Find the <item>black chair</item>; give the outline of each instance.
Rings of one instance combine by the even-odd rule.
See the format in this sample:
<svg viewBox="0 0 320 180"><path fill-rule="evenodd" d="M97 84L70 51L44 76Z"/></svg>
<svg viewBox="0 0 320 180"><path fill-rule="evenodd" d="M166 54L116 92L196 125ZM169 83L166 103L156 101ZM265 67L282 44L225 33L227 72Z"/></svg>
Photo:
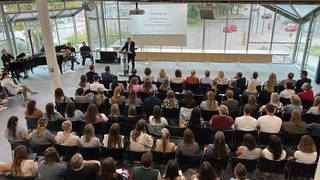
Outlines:
<svg viewBox="0 0 320 180"><path fill-rule="evenodd" d="M240 116L240 110L236 110L238 111L230 111L229 114L234 120L238 117Z"/></svg>
<svg viewBox="0 0 320 180"><path fill-rule="evenodd" d="M139 97L140 98L143 103L146 98L147 97L148 97L147 93L143 92L139 91L141 92L137 92L137 97Z"/></svg>
<svg viewBox="0 0 320 180"><path fill-rule="evenodd" d="M211 163L211 165L217 169L217 170L221 172L222 170L227 168L229 160L229 157L228 157L224 159L216 159L211 156L205 156L204 159L205 160Z"/></svg>
<svg viewBox="0 0 320 180"><path fill-rule="evenodd" d="M25 117L26 123L27 121L27 126L28 132L30 132L35 129L37 128L37 126L39 118L29 118Z"/></svg>
<svg viewBox="0 0 320 180"><path fill-rule="evenodd" d="M89 107L89 103L75 103L77 109L83 112L86 112L87 110L88 105Z"/></svg>
<svg viewBox="0 0 320 180"><path fill-rule="evenodd" d="M184 85L183 83L174 83L170 82L170 86L173 91L176 92L181 93L182 92L184 88L183 89Z"/></svg>
<svg viewBox="0 0 320 180"><path fill-rule="evenodd" d="M257 84L256 89L258 92L259 94L262 88L262 85L258 85Z"/></svg>
<svg viewBox="0 0 320 180"><path fill-rule="evenodd" d="M151 151L153 155L153 162L156 164L165 164L171 159L175 159L176 152L169 152L167 153L155 151Z"/></svg>
<svg viewBox="0 0 320 180"><path fill-rule="evenodd" d="M124 87L127 87L128 83L126 80L120 80L117 82L123 84Z"/></svg>
<svg viewBox="0 0 320 180"><path fill-rule="evenodd" d="M279 117L283 120L282 121L288 122L290 120L291 116L291 114L285 113L284 114L283 112L282 117Z"/></svg>
<svg viewBox="0 0 320 180"><path fill-rule="evenodd" d="M302 104L304 110L308 110L309 109L313 106L314 102L314 100L301 100L301 104Z"/></svg>
<svg viewBox="0 0 320 180"><path fill-rule="evenodd" d="M144 111L146 118L150 118L148 117L151 116L153 112L153 106L144 106L143 110L144 108Z"/></svg>
<svg viewBox="0 0 320 180"><path fill-rule="evenodd" d="M126 161L127 167L130 163L134 163L135 164L140 162L141 160L142 155L146 152L139 152L128 150L126 150Z"/></svg>
<svg viewBox="0 0 320 180"><path fill-rule="evenodd" d="M247 172L252 173L257 169L257 164L258 166L259 159L255 159L251 160L247 159L242 159L235 157L231 157L231 163L232 171L238 163L239 163L243 164L246 168Z"/></svg>
<svg viewBox="0 0 320 180"><path fill-rule="evenodd" d="M162 112L163 116L167 119L169 124L174 125L178 125L179 123L179 117L180 109L172 108L162 108Z"/></svg>
<svg viewBox="0 0 320 180"><path fill-rule="evenodd" d="M59 120L55 121L48 121L47 127L46 127L51 133L55 133L59 131L62 131L62 125L63 121Z"/></svg>
<svg viewBox="0 0 320 180"><path fill-rule="evenodd" d="M114 149L103 147L101 147L100 155L101 156L99 157L104 159L108 157L112 157L114 160L119 161L123 161L124 159L125 149L122 148Z"/></svg>
<svg viewBox="0 0 320 180"><path fill-rule="evenodd" d="M65 146L57 144L54 145L54 146L61 157L63 157L63 160L67 162L70 161L70 160L72 157L77 151L78 147L76 146Z"/></svg>
<svg viewBox="0 0 320 180"><path fill-rule="evenodd" d="M218 84L217 86L218 92L218 94L225 94L226 92L226 88L227 90L228 86L227 84L225 85Z"/></svg>
<svg viewBox="0 0 320 180"><path fill-rule="evenodd" d="M78 153L80 153L86 161L87 160L99 160L100 154L100 149L99 147L95 148L89 148L81 147L78 149Z"/></svg>
<svg viewBox="0 0 320 180"><path fill-rule="evenodd" d="M105 134L108 134L110 128L112 124L111 124L107 122L101 122L93 124L94 127L94 131L97 136L99 135L102 136Z"/></svg>
<svg viewBox="0 0 320 180"><path fill-rule="evenodd" d="M283 142L281 142L285 145L290 146L297 146L299 143L302 136L306 134L294 134L284 131L282 132Z"/></svg>
<svg viewBox="0 0 320 180"><path fill-rule="evenodd" d="M272 135L277 135L281 140L282 138L282 133L273 133L259 132L258 138L259 140L259 144L262 145L268 145L269 143L269 137Z"/></svg>
<svg viewBox="0 0 320 180"><path fill-rule="evenodd" d="M198 93L202 94L206 94L207 90L211 88L211 85L209 84L202 84L200 83L198 87Z"/></svg>
<svg viewBox="0 0 320 180"><path fill-rule="evenodd" d="M260 179L260 173L264 173L262 172L268 173L283 174L284 172L284 170L287 160L277 161L269 160L264 158L260 158L258 165L258 179Z"/></svg>
<svg viewBox="0 0 320 180"><path fill-rule="evenodd" d="M19 176L14 176L10 179L15 180L36 180L37 178L38 177L32 176L25 177Z"/></svg>
<svg viewBox="0 0 320 180"><path fill-rule="evenodd" d="M193 84L185 83L185 88L183 89L188 90L189 90L194 94L198 94L198 88L199 84Z"/></svg>
<svg viewBox="0 0 320 180"><path fill-rule="evenodd" d="M199 107L202 102L203 101L206 99L205 95L201 94L194 94L193 97L196 102L197 102L197 103Z"/></svg>
<svg viewBox="0 0 320 180"><path fill-rule="evenodd" d="M46 149L53 146L51 145L53 144L38 144L30 143L31 148L32 152L32 153L36 153L37 156L43 156Z"/></svg>
<svg viewBox="0 0 320 180"><path fill-rule="evenodd" d="M106 89L109 89L109 84L113 82L112 81L100 80L99 79L99 83L103 84ZM126 87L126 86L125 85L125 87Z"/></svg>
<svg viewBox="0 0 320 180"><path fill-rule="evenodd" d="M71 121L72 123L72 131L74 132L79 136L83 134L83 129L86 124L85 122L81 121Z"/></svg>
<svg viewBox="0 0 320 180"><path fill-rule="evenodd" d="M284 106L290 104L291 104L291 102L290 98L282 98L281 96L280 101L283 105Z"/></svg>
<svg viewBox="0 0 320 180"><path fill-rule="evenodd" d="M225 138L225 140L229 147L233 147L233 135L234 131L232 130L225 130L223 131Z"/></svg>
<svg viewBox="0 0 320 180"><path fill-rule="evenodd" d="M287 166L286 164L286 169L288 177L288 179L291 179L293 177L301 177L310 178L314 178L315 172L317 167L317 163L308 164L300 163L293 161L288 161Z"/></svg>
<svg viewBox="0 0 320 180"><path fill-rule="evenodd" d="M8 141L11 147L11 150L14 151L17 146L22 145L26 146L28 150L30 149L30 145L28 141Z"/></svg>
<svg viewBox="0 0 320 180"><path fill-rule="evenodd" d="M200 166L203 154L201 152L197 154L193 155L185 155L182 153L178 151L176 155L176 156L178 163L179 164L181 169L184 170L191 168L198 168Z"/></svg>
<svg viewBox="0 0 320 180"><path fill-rule="evenodd" d="M233 136L234 143L233 143L235 148L236 147L237 147L242 144L244 135L247 134L251 134L255 139L258 135L258 132L256 131L247 131L235 130L234 133L234 138Z"/></svg>
<svg viewBox="0 0 320 180"><path fill-rule="evenodd" d="M306 114L302 114L302 118L305 123L307 124L316 123L320 123L320 115L317 115L305 113Z"/></svg>
<svg viewBox="0 0 320 180"><path fill-rule="evenodd" d="M189 127L192 131L195 137L195 141L199 144L200 148L201 146L209 144L213 142L213 135L214 133L212 129L208 128L203 128Z"/></svg>
<svg viewBox="0 0 320 180"><path fill-rule="evenodd" d="M186 128L182 128L174 126L166 126L166 127L169 131L170 132L170 136L171 138L175 138L179 139L183 137L183 134Z"/></svg>
<svg viewBox="0 0 320 180"><path fill-rule="evenodd" d="M201 109L201 115L204 121L205 121L209 122L211 119L213 115L219 115L219 111L210 111Z"/></svg>

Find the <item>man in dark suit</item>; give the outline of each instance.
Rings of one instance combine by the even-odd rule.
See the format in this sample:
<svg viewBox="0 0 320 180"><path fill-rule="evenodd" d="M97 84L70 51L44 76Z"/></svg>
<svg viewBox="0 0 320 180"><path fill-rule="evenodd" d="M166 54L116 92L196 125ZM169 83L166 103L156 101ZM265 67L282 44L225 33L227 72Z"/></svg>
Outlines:
<svg viewBox="0 0 320 180"><path fill-rule="evenodd" d="M307 75L308 77L308 72L304 70L302 70L300 74L300 78L302 79L300 79L296 82L295 91L297 93L301 92L303 91L301 87L302 87L303 84L307 82L310 83L311 83L311 79L308 78Z"/></svg>
<svg viewBox="0 0 320 180"><path fill-rule="evenodd" d="M94 61L91 49L88 45L87 47L85 40L84 42L83 40L82 45L80 48L80 53L83 60L82 61L82 66L85 66L85 62L86 58L90 58L93 65L94 63Z"/></svg>
<svg viewBox="0 0 320 180"><path fill-rule="evenodd" d="M125 44L122 48L121 51L127 52L128 54L128 62L129 64L131 60L132 62L132 69L136 68L135 67L135 55L136 57L135 48L135 42L130 39L132 38L127 38L127 42Z"/></svg>
<svg viewBox="0 0 320 180"><path fill-rule="evenodd" d="M9 71L10 64L11 62L16 60L16 58L10 54L8 53L6 49L2 49L1 52L2 54L1 59L3 63L3 67L4 67L6 71ZM20 72L18 71L12 72L14 71L10 70L11 75L14 77L20 82Z"/></svg>

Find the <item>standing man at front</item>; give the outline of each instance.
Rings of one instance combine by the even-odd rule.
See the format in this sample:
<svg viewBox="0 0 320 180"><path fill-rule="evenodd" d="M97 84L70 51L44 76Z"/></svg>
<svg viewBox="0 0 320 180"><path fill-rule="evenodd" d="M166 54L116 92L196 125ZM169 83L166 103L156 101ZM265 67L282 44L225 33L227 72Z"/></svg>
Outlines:
<svg viewBox="0 0 320 180"><path fill-rule="evenodd" d="M122 51L124 51L128 53L128 62L129 64L131 59L132 62L132 69L136 68L135 67L135 54L136 56L135 49L135 42L130 39L132 38L127 38L127 41L121 50Z"/></svg>

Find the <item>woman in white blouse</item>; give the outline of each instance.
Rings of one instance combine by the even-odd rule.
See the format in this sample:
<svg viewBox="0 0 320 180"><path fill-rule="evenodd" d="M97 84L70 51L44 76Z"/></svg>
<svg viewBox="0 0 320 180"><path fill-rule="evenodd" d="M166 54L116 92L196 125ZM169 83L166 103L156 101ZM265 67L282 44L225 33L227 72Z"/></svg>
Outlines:
<svg viewBox="0 0 320 180"><path fill-rule="evenodd" d="M312 107L307 111L307 113L316 115L320 115L320 96L316 96L314 99L314 103Z"/></svg>
<svg viewBox="0 0 320 180"><path fill-rule="evenodd" d="M150 150L153 144L153 140L151 136L146 133L146 122L143 120L139 120L136 125L135 129L131 131L130 136L130 150L135 151L141 152L148 151Z"/></svg>
<svg viewBox="0 0 320 180"><path fill-rule="evenodd" d="M124 146L124 136L122 135L120 135L120 125L117 123L113 123L110 128L109 131L109 133L104 135L104 137L103 141L104 147L111 148L123 148Z"/></svg>
<svg viewBox="0 0 320 180"><path fill-rule="evenodd" d="M157 105L153 107L153 114L149 117L149 121L150 125L168 125L168 123L166 119L167 118L165 118L162 116L162 112L160 106Z"/></svg>
<svg viewBox="0 0 320 180"><path fill-rule="evenodd" d="M286 157L286 153L283 149L281 142L281 140L278 136L274 135L271 135L269 138L269 143L268 147L262 150L262 157L263 157L269 160L280 161L285 159Z"/></svg>
<svg viewBox="0 0 320 180"><path fill-rule="evenodd" d="M11 167L12 175L15 176L20 176L24 177L37 176L37 165L33 160L29 159L28 158L28 151L27 147L23 145L20 145L16 147L14 151L13 160Z"/></svg>
<svg viewBox="0 0 320 180"><path fill-rule="evenodd" d="M295 151L294 156L296 162L308 164L315 162L317 158L317 153L316 146L311 136L307 135L303 135L305 136L302 136L298 146L297 147L297 151Z"/></svg>
<svg viewBox="0 0 320 180"><path fill-rule="evenodd" d="M100 142L98 138L96 137L95 136L94 128L92 124L87 124L84 128L84 134L80 139L80 143L82 147L93 148L98 147L100 146Z"/></svg>

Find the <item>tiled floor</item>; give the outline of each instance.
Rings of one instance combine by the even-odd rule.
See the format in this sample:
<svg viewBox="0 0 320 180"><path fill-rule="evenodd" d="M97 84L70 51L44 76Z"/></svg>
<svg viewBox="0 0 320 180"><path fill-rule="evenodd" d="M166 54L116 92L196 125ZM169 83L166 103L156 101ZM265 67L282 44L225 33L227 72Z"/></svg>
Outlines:
<svg viewBox="0 0 320 180"><path fill-rule="evenodd" d="M160 69L164 68L169 76L174 75L174 70L178 68L182 70L184 76L188 75L191 69L196 69L199 77L203 76L205 70L208 69L211 71L211 77L215 77L218 70L225 70L226 76L230 78L235 72L240 71L248 78L250 77L253 71L259 72L259 78L264 81L270 72L276 72L279 80L285 78L287 73L291 71L295 73L296 79L299 75L299 69L296 65L271 64L273 65L265 64L259 64L219 63L212 63L206 62L202 63L182 62L151 61L150 61L137 61L136 66L138 70L138 74L143 74L144 67L152 67L153 74L156 78ZM22 83L28 85L33 90L38 92L39 94L35 96L29 96L37 101L37 105L40 109L44 109L46 103L53 101L53 95L48 75L48 71L45 66L34 68L34 74L30 74L30 78L22 80ZM87 68L83 69L76 67L76 72L70 72L60 76L62 85L66 95L69 96L73 96L75 90L78 86L80 75L88 71ZM7 121L10 116L15 115L21 118L19 122L21 126L25 126L25 121L23 117L23 113L24 107L20 105L16 105L11 107L4 111L0 112L0 131L3 132L6 128ZM11 157L9 144L2 134L0 140L1 147L0 160L6 162L11 160ZM121 73L122 65L116 64L109 64L111 68L112 73L116 74ZM105 64L96 64L96 71L100 73L104 71ZM118 80L123 80L127 77L120 76ZM316 92L320 89L314 85L313 85Z"/></svg>

